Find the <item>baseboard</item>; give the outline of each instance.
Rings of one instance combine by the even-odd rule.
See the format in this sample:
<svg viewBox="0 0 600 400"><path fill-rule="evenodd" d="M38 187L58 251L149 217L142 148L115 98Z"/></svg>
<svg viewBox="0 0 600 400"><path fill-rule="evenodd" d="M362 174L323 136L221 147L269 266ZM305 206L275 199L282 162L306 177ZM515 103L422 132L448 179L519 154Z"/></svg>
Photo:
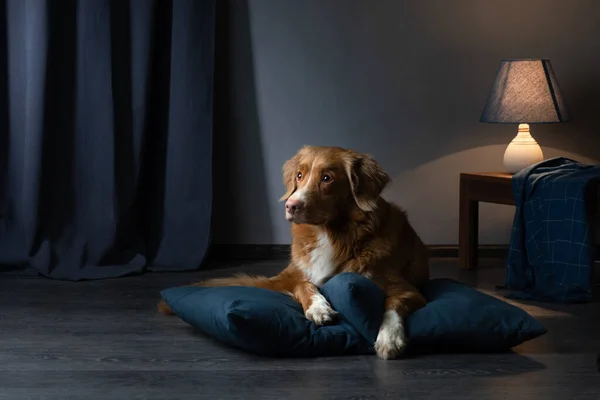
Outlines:
<svg viewBox="0 0 600 400"><path fill-rule="evenodd" d="M213 244L210 249L208 256L209 259L217 261L265 260L285 260L289 259L290 253L290 245L271 244L263 245L239 244ZM496 258L501 259L505 258L508 253L508 245L481 245L479 248L479 256L482 258ZM430 256L433 258L458 258L458 245L433 245L429 247Z"/></svg>
<svg viewBox="0 0 600 400"><path fill-rule="evenodd" d="M504 259L508 254L508 245L480 245L478 248L479 258ZM431 245L428 246L430 257L435 258L459 258L459 249L458 245Z"/></svg>

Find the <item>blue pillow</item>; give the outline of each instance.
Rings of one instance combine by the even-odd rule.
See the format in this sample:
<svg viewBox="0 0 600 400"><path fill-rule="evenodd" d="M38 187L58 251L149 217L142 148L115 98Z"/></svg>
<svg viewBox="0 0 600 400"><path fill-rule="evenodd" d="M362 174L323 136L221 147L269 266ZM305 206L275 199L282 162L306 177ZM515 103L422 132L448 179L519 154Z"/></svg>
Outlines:
<svg viewBox="0 0 600 400"><path fill-rule="evenodd" d="M506 351L524 342L538 337L546 333L547 329L533 317L520 308L451 279L440 278L430 280L423 290L424 294L428 301L427 305L410 315L406 323L407 335L409 339L409 351L424 352L487 352Z"/></svg>
<svg viewBox="0 0 600 400"><path fill-rule="evenodd" d="M182 320L203 332L224 343L259 355L297 357L374 354L373 348L383 316L384 294L372 281L354 273L342 273L331 279L321 288L321 292L339 314L340 320L333 325L318 326L304 316L301 305L287 295L259 288L238 286L209 288L192 286L169 288L161 292L163 299ZM453 280L444 278L430 280L424 288L424 293L428 300L428 305L412 314L406 321L409 353L439 351L485 352L506 350L544 334L546 330L541 324L523 310L504 301L478 291Z"/></svg>

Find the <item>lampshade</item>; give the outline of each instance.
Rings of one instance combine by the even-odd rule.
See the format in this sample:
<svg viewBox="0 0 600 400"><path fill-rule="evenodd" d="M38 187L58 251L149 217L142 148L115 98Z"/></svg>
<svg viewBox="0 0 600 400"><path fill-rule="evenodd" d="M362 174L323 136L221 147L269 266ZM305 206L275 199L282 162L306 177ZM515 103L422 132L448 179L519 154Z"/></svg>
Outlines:
<svg viewBox="0 0 600 400"><path fill-rule="evenodd" d="M570 120L549 59L531 59L529 60L502 60L486 104L481 116L480 122L499 123L528 123L526 124L564 122Z"/></svg>

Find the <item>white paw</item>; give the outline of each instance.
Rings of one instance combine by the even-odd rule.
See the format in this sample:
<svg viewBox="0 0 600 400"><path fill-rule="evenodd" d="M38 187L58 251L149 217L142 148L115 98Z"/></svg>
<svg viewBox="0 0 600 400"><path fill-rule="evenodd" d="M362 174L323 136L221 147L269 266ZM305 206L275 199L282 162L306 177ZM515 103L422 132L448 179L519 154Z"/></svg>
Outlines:
<svg viewBox="0 0 600 400"><path fill-rule="evenodd" d="M407 344L407 340L402 319L395 311L386 311L375 343L375 351L380 358L385 360L397 358L399 356L403 354Z"/></svg>
<svg viewBox="0 0 600 400"><path fill-rule="evenodd" d="M335 311L333 309L324 297L320 294L316 294L312 296L312 302L310 307L306 310L305 314L306 318L312 321L318 325L323 325L334 320L338 313Z"/></svg>

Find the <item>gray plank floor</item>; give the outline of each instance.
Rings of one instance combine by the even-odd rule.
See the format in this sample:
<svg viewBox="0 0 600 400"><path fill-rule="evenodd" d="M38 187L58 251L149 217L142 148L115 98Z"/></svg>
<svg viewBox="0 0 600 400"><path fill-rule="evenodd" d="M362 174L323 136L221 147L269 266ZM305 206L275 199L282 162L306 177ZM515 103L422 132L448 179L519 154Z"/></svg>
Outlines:
<svg viewBox="0 0 600 400"><path fill-rule="evenodd" d="M75 283L26 278L0 278L0 399L225 399L236 398L259 399L564 399L600 399L600 374L595 365L595 356L600 350L600 303L566 306L516 303L538 318L550 329L545 336L523 344L507 354L432 355L386 362L371 356L305 359L272 359L253 356L225 346L193 330L178 318L156 315L154 307L161 289L205 278L243 270L252 273L276 274L283 266L280 262L261 262L202 272L170 274L148 274L136 277ZM434 260L433 265L434 276L456 278L493 295L494 284L503 283L504 271L499 261L484 261L481 269L473 272L458 271L455 260Z"/></svg>

